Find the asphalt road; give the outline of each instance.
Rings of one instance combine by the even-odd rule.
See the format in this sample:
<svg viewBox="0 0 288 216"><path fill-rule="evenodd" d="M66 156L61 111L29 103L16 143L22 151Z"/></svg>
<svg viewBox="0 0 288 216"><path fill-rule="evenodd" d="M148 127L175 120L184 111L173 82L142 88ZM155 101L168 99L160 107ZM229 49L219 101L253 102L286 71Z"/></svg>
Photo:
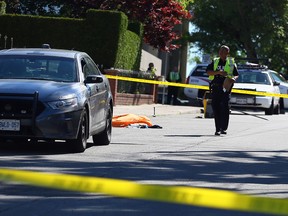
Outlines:
<svg viewBox="0 0 288 216"><path fill-rule="evenodd" d="M163 127L163 129L113 128L112 143L108 146L91 146L83 154L72 154L67 151L67 146L63 143L42 143L36 146L25 146L21 144L0 144L0 167L81 175L129 180L148 184L178 185L222 189L258 196L278 198L288 198L288 175L287 168L288 160L287 129L288 115L280 115L266 116L261 112L240 112L232 111L228 135L214 136L214 124L213 119L204 119L200 113L163 115L151 117L152 122ZM79 216L86 215L178 215L188 215L223 216L264 215L249 212L229 211L217 209L121 198L95 194L87 194L65 191L61 191L24 185L17 183L6 183L0 182L0 216L61 215L75 215Z"/></svg>

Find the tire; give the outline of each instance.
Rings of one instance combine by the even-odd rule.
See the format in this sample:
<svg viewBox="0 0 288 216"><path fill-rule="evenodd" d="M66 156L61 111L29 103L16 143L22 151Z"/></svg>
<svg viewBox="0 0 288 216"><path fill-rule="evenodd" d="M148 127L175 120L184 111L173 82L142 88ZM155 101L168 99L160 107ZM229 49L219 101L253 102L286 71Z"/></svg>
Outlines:
<svg viewBox="0 0 288 216"><path fill-rule="evenodd" d="M85 107L81 115L80 120L80 125L79 130L77 136L78 137L74 140L69 140L68 143L72 145L72 151L75 152L84 152L87 146L88 132L88 118L87 113Z"/></svg>
<svg viewBox="0 0 288 216"><path fill-rule="evenodd" d="M274 101L273 99L269 108L265 109L265 115L273 115L274 109Z"/></svg>
<svg viewBox="0 0 288 216"><path fill-rule="evenodd" d="M111 141L112 127L112 120L113 112L112 114L112 109L109 105L109 107L107 111L106 122L104 132L103 130L100 134L96 134L92 136L94 145L109 145Z"/></svg>
<svg viewBox="0 0 288 216"><path fill-rule="evenodd" d="M200 107L203 107L204 106L203 103L204 98L206 90L200 90L199 88L198 93L198 102Z"/></svg>
<svg viewBox="0 0 288 216"><path fill-rule="evenodd" d="M281 98L280 101L280 114L285 114L285 111L283 98Z"/></svg>
<svg viewBox="0 0 288 216"><path fill-rule="evenodd" d="M280 104L276 104L278 105L274 108L273 113L274 114L279 115L280 113Z"/></svg>

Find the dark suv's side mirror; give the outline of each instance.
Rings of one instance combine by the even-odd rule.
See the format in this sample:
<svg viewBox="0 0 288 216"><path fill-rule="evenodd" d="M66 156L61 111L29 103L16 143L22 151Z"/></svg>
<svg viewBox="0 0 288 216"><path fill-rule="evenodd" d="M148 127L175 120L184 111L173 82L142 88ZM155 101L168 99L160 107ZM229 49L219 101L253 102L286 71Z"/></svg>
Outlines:
<svg viewBox="0 0 288 216"><path fill-rule="evenodd" d="M100 75L88 75L85 80L84 82L85 84L94 83L102 83L103 81L103 77Z"/></svg>

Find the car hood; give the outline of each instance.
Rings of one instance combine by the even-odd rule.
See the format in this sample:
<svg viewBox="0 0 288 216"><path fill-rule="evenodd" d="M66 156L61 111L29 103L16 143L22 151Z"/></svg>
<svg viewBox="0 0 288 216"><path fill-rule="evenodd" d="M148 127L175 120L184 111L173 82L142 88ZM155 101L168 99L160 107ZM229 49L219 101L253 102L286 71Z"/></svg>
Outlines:
<svg viewBox="0 0 288 216"><path fill-rule="evenodd" d="M255 90L261 92L266 92L279 93L279 88L274 88L273 86L261 84L249 83L235 83L233 87L233 89L240 89L251 90Z"/></svg>
<svg viewBox="0 0 288 216"><path fill-rule="evenodd" d="M36 92L37 90L39 93L39 99L42 100L56 100L67 96L68 95L74 94L76 93L75 89L76 85L79 85L79 83L67 83L51 81L39 80L31 80L11 79L4 79L0 80L0 93L28 94L32 94Z"/></svg>

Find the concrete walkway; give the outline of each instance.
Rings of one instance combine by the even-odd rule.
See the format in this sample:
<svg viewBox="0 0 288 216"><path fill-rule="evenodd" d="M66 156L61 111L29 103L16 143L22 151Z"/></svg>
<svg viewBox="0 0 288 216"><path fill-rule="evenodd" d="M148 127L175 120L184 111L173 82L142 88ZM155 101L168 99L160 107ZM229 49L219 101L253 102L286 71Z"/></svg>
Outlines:
<svg viewBox="0 0 288 216"><path fill-rule="evenodd" d="M114 116L124 114L129 114L144 115L148 117L152 117L153 115L157 116L162 115L167 115L184 114L188 114L186 113L193 114L200 114L203 107L187 106L176 106L172 105L152 104L147 104L143 105L132 105L128 106L122 105L118 105L114 106Z"/></svg>

